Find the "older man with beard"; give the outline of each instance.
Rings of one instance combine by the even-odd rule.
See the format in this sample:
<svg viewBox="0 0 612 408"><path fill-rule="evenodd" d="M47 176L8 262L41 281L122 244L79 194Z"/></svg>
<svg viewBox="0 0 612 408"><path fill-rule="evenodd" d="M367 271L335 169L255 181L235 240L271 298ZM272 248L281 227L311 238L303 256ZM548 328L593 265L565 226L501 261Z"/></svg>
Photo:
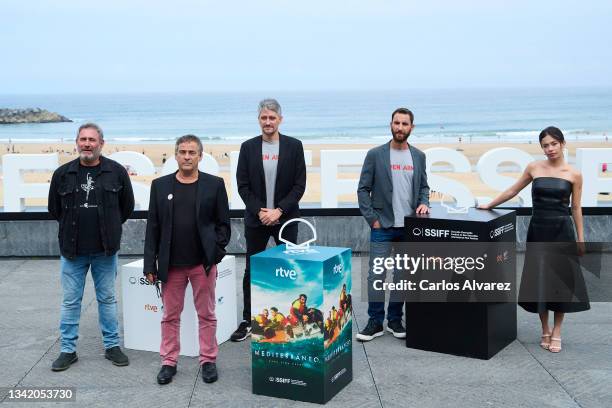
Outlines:
<svg viewBox="0 0 612 408"><path fill-rule="evenodd" d="M361 341L369 341L384 334L383 323L385 317L384 302L371 300L383 294L377 294L373 288L374 280L385 279L385 273L378 275L374 274L372 268L373 259L389 257L392 249L392 243L402 241L403 237L404 217L415 214L425 214L429 212L429 187L427 183L425 154L407 142L414 125L414 114L406 108L398 108L392 114L391 126L392 140L368 151L362 169L357 192L360 211L371 227L370 246L370 258L368 278L368 293L369 301L368 310L369 320L367 326L355 337ZM387 330L397 338L406 338L406 332L401 322L403 313L402 308L403 302L390 300L387 311ZM394 282L399 281L400 277L398 272L394 271Z"/></svg>
<svg viewBox="0 0 612 408"><path fill-rule="evenodd" d="M134 198L131 183L125 168L118 163L101 155L101 151L104 144L103 131L97 124L87 123L78 128L76 143L79 158L61 166L53 174L49 191L48 211L59 223L59 244L61 255L61 281L63 292L60 321L61 351L59 356L52 364L52 371L62 371L78 360L76 352L82 299L87 272L90 268L95 287L99 318L105 351L105 357L118 367L130 364L127 356L120 350L115 285L117 266L117 255L120 245L122 226L134 210Z"/></svg>

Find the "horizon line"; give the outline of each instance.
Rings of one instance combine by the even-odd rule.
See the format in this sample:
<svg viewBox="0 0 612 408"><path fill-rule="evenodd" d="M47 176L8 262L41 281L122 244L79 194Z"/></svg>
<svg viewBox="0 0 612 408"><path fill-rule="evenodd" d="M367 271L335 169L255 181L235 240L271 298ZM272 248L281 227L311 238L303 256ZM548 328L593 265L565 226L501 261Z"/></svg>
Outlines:
<svg viewBox="0 0 612 408"><path fill-rule="evenodd" d="M612 84L604 85L520 85L516 86L502 85L494 85L456 86L452 87L446 86L426 87L422 86L396 89L384 88L377 89L371 88L362 89L352 88L320 89L308 89L238 90L234 89L224 90L133 90L124 91L114 90L105 91L101 90L83 91L69 91L65 92L55 91L18 92L0 93L0 97L25 96L66 95L133 95L137 94L141 95L146 94L154 95L165 94L182 94L186 95L195 94L249 94L300 93L330 93L334 92L343 93L352 93L356 92L373 93L410 92L408 91L454 91L477 90L540 90L589 89L612 90Z"/></svg>

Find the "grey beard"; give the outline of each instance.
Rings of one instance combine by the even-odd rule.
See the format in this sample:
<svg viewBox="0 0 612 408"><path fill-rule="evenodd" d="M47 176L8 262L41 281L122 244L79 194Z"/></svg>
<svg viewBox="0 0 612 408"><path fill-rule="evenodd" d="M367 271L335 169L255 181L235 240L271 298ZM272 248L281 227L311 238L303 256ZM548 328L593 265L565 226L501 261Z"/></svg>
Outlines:
<svg viewBox="0 0 612 408"><path fill-rule="evenodd" d="M92 157L84 155L83 152L80 152L79 156L80 160L84 161L85 162L92 163L96 161L100 156L100 154L93 153Z"/></svg>

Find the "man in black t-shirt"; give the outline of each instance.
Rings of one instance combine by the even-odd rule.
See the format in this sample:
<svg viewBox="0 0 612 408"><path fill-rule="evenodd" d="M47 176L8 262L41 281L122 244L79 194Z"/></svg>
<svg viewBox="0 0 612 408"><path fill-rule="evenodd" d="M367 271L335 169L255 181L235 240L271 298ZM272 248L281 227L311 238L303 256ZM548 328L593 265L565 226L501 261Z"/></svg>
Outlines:
<svg viewBox="0 0 612 408"><path fill-rule="evenodd" d="M78 218L79 220L77 232L79 239L77 243L77 253L82 255L103 252L103 248L100 235L99 223L97 211L96 190L97 179L100 171L100 164L93 166L87 166L79 165L79 169L77 175L77 186Z"/></svg>
<svg viewBox="0 0 612 408"><path fill-rule="evenodd" d="M129 360L119 347L119 340L115 286L117 263L117 253L120 244L122 225L133 211L134 199L130 180L126 171L120 164L100 155L104 144L103 133L99 126L92 123L81 125L77 134L76 147L79 154L78 158L58 168L53 175L49 191L48 210L59 223L59 243L61 254L61 279L63 294L60 322L61 348L60 356L52 363L52 371L63 371L77 360L76 348L83 292L87 273L90 268L95 287L100 324L105 350L105 357L118 366L129 365Z"/></svg>
<svg viewBox="0 0 612 408"><path fill-rule="evenodd" d="M157 376L158 384L168 384L176 373L177 362L180 350L180 316L183 309L186 286L189 281L193 290L195 306L199 322L199 359L203 381L210 384L218 379L216 364L218 348L216 340L215 289L217 273L216 265L222 260L230 237L230 225L228 199L223 179L198 171L198 164L202 158L203 147L199 138L193 135L179 137L176 143L175 155L179 168L177 172L154 180L152 184L145 242L144 274L150 283L162 282L163 317L161 323L161 344L160 351L162 367Z"/></svg>

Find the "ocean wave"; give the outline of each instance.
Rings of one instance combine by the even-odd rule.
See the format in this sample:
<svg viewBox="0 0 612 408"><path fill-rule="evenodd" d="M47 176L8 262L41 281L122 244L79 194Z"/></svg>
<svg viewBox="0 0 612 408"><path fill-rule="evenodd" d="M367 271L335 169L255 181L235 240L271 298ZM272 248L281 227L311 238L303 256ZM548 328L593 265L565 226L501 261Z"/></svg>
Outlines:
<svg viewBox="0 0 612 408"><path fill-rule="evenodd" d="M26 138L13 137L9 138L0 138L0 143L7 143L5 144L12 143L12 144L19 143L39 143L43 144L54 143L61 143L62 139L57 137L47 138ZM64 141L68 141L68 139L64 137ZM75 139L70 139L71 142Z"/></svg>
<svg viewBox="0 0 612 408"><path fill-rule="evenodd" d="M499 131L467 132L446 132L442 133L432 132L414 133L410 136L410 140L416 143L456 143L460 141L464 143L532 143L537 141L540 130L529 130L511 131L501 130ZM383 143L392 137L387 133L369 134L357 133L359 134L333 135L309 134L289 133L306 144L362 144ZM107 143L118 144L174 144L176 136L157 135L155 136L129 136L109 137L105 138ZM61 137L56 134L43 137L39 134L34 137L26 137L19 135L4 136L0 137L0 143L4 144L13 143L38 143L42 144L69 143L73 141L73 137ZM568 141L604 141L612 132L608 131L591 131L583 129L571 129L563 131ZM202 141L209 144L239 144L253 137L254 134L246 135L202 136Z"/></svg>

